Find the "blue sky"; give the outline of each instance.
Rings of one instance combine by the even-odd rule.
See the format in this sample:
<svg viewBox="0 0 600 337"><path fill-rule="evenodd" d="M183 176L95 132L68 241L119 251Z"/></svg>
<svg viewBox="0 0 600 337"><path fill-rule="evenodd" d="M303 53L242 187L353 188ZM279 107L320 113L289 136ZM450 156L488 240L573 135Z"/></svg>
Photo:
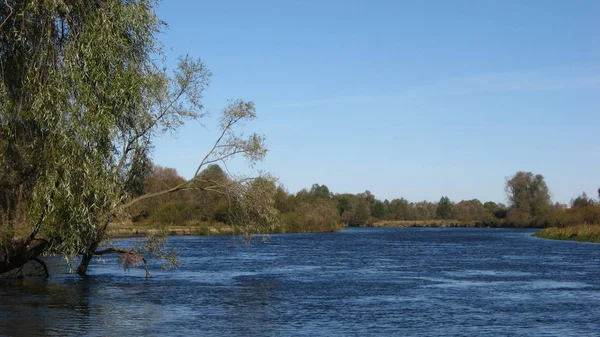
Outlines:
<svg viewBox="0 0 600 337"><path fill-rule="evenodd" d="M255 168L275 174L291 193L315 183L326 184L334 192L358 193L368 189L379 199L437 200L445 194L455 201L474 198L505 202L504 179L520 170L543 174L555 201L566 202L583 191L594 197L600 182L600 2L596 1L291 1L163 1L156 13L170 26L161 36L171 63L182 53L203 59L215 76L205 94L206 110L216 117L229 99L238 98L255 101L259 118L243 128L266 136L270 151L265 162ZM175 135L165 135L157 141L154 158L159 165L175 167L182 176L190 177L218 129L209 119L202 123L189 123ZM241 161L230 164L233 171L251 174Z"/></svg>

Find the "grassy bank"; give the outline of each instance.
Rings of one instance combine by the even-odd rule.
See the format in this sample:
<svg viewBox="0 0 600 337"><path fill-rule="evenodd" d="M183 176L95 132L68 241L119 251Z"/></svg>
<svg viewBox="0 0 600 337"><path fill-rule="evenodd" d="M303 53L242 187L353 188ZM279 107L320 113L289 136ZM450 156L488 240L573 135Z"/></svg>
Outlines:
<svg viewBox="0 0 600 337"><path fill-rule="evenodd" d="M544 229L538 232L532 235L539 238L549 239L560 240L567 240L587 242L593 242L600 243L600 225L577 225L579 226L559 227L561 228L553 227Z"/></svg>
<svg viewBox="0 0 600 337"><path fill-rule="evenodd" d="M171 236L203 236L226 235L233 235L233 228L227 224L215 222L191 222L183 225L163 225L159 226L154 224L146 223L124 223L112 224L109 229L109 235L116 238L137 237L144 237L156 234L165 229Z"/></svg>
<svg viewBox="0 0 600 337"><path fill-rule="evenodd" d="M218 222L189 221L182 225L166 225L147 222L137 222L113 223L109 228L109 235L114 238L145 237L162 232L166 230L170 236L206 236L229 235L234 234L234 228L224 223ZM333 232L341 230L343 227L339 225L322 228L318 226L287 226L282 224L271 232L266 234L301 233Z"/></svg>

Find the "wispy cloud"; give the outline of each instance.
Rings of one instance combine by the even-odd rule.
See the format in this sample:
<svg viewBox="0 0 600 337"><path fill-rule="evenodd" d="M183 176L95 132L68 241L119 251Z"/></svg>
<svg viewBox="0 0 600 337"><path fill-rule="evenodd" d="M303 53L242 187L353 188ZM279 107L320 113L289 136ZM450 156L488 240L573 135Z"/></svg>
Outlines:
<svg viewBox="0 0 600 337"><path fill-rule="evenodd" d="M489 93L529 92L557 91L571 89L600 87L600 65L561 67L523 71L492 73L442 80L426 84L409 87L394 93L381 95L352 95L332 97L312 100L274 104L273 107L301 107L331 105L349 103L368 102L391 99L406 98L432 97L448 95L467 95Z"/></svg>

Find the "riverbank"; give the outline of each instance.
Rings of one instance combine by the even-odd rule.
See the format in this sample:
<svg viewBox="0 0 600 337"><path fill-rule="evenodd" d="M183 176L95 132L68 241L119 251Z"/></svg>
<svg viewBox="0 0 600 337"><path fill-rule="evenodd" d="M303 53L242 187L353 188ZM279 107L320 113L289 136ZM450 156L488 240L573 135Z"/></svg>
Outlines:
<svg viewBox="0 0 600 337"><path fill-rule="evenodd" d="M591 242L600 243L600 225L580 225L576 226L563 227L559 228L555 227L547 228L533 234L532 236L540 238L558 240L566 240L586 242Z"/></svg>
<svg viewBox="0 0 600 337"><path fill-rule="evenodd" d="M229 225L217 222L192 222L182 225L163 225L160 227L154 224L144 223L134 223L128 222L126 223L112 224L109 228L109 235L114 238L145 237L166 231L171 236L207 236L230 235L234 235L234 229ZM474 221L444 220L392 220L388 221L377 221L367 227L383 227L390 228L395 227L402 228L419 227L442 228L455 228L502 227L507 224L501 222L494 224L484 224ZM573 233L563 234L556 237L555 232L549 230L558 230L562 231L568 228L576 228L573 227L554 229L550 228L535 234L536 236L545 234L544 238L555 239L569 240L569 238L561 238L565 236L572 237ZM589 239L590 237L594 238L595 242L600 242L600 226L590 226L597 228L598 232L592 235L589 234L590 230L586 228L585 230L576 230L576 232L581 232L579 241L594 241ZM268 234L297 233L293 231L280 231L276 230Z"/></svg>
<svg viewBox="0 0 600 337"><path fill-rule="evenodd" d="M130 223L112 224L109 228L108 232L111 237L116 238L145 237L158 234L166 231L171 236L207 236L230 235L234 233L233 227L222 223L205 223L197 222L197 223L182 225L168 225L159 227L155 225L145 224L134 224Z"/></svg>
<svg viewBox="0 0 600 337"><path fill-rule="evenodd" d="M146 237L166 231L171 236L207 236L230 235L234 234L234 228L224 223L212 222L194 222L183 225L167 225L160 228L156 225L144 223L133 223L129 222L127 223L112 224L109 230L109 235L114 238ZM370 227L440 227L444 228L459 227L479 227L476 222L469 222L452 220L402 221L381 221L373 223ZM288 231L275 231L267 234L296 233Z"/></svg>
<svg viewBox="0 0 600 337"><path fill-rule="evenodd" d="M109 236L113 238L147 237L153 235L166 232L170 236L215 236L239 234L239 230L235 231L233 227L227 224L218 222L203 222L195 221L180 225L161 225L146 223L134 223L130 222L120 223L114 223L110 225L108 232ZM262 233L265 234L304 233L308 233L311 231L291 231L280 227L269 233ZM319 231L313 233L331 232L335 230L328 230L326 231ZM344 229L340 225L339 230Z"/></svg>
<svg viewBox="0 0 600 337"><path fill-rule="evenodd" d="M376 222L371 225L373 227L445 227L479 227L477 222L473 221L444 220L393 220L389 221L380 221Z"/></svg>

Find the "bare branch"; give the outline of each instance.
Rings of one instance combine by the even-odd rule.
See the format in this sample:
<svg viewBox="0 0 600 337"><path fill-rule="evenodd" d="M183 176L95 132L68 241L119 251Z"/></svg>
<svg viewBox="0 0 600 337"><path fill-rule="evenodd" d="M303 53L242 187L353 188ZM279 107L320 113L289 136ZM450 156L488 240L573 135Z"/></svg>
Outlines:
<svg viewBox="0 0 600 337"><path fill-rule="evenodd" d="M126 270L131 265L135 266L137 259L141 260L143 263L147 279L151 277L151 276L148 270L148 266L146 258L139 252L137 250L133 249L108 248L107 248L103 250L94 252L93 255L100 256L108 254L124 254L130 257L134 257L134 260L130 262L125 262L124 267Z"/></svg>
<svg viewBox="0 0 600 337"><path fill-rule="evenodd" d="M34 261L38 263L42 268L44 272L45 278L48 278L49 276L49 271L47 265L43 261L36 257L36 258L31 259L31 261Z"/></svg>
<svg viewBox="0 0 600 337"><path fill-rule="evenodd" d="M196 171L195 172L194 177L198 176L198 175L201 170L206 164L206 162L208 159L214 152L217 148L219 144L226 134L231 126L236 122L229 122L222 130L222 132L215 142L212 148L205 156L199 165Z"/></svg>
<svg viewBox="0 0 600 337"><path fill-rule="evenodd" d="M172 188L165 190L153 193L146 194L138 197L128 202L121 206L122 210L128 208L137 203L143 200L156 197L163 195L170 194L184 189L190 182L191 181L187 181L185 182L180 184Z"/></svg>

